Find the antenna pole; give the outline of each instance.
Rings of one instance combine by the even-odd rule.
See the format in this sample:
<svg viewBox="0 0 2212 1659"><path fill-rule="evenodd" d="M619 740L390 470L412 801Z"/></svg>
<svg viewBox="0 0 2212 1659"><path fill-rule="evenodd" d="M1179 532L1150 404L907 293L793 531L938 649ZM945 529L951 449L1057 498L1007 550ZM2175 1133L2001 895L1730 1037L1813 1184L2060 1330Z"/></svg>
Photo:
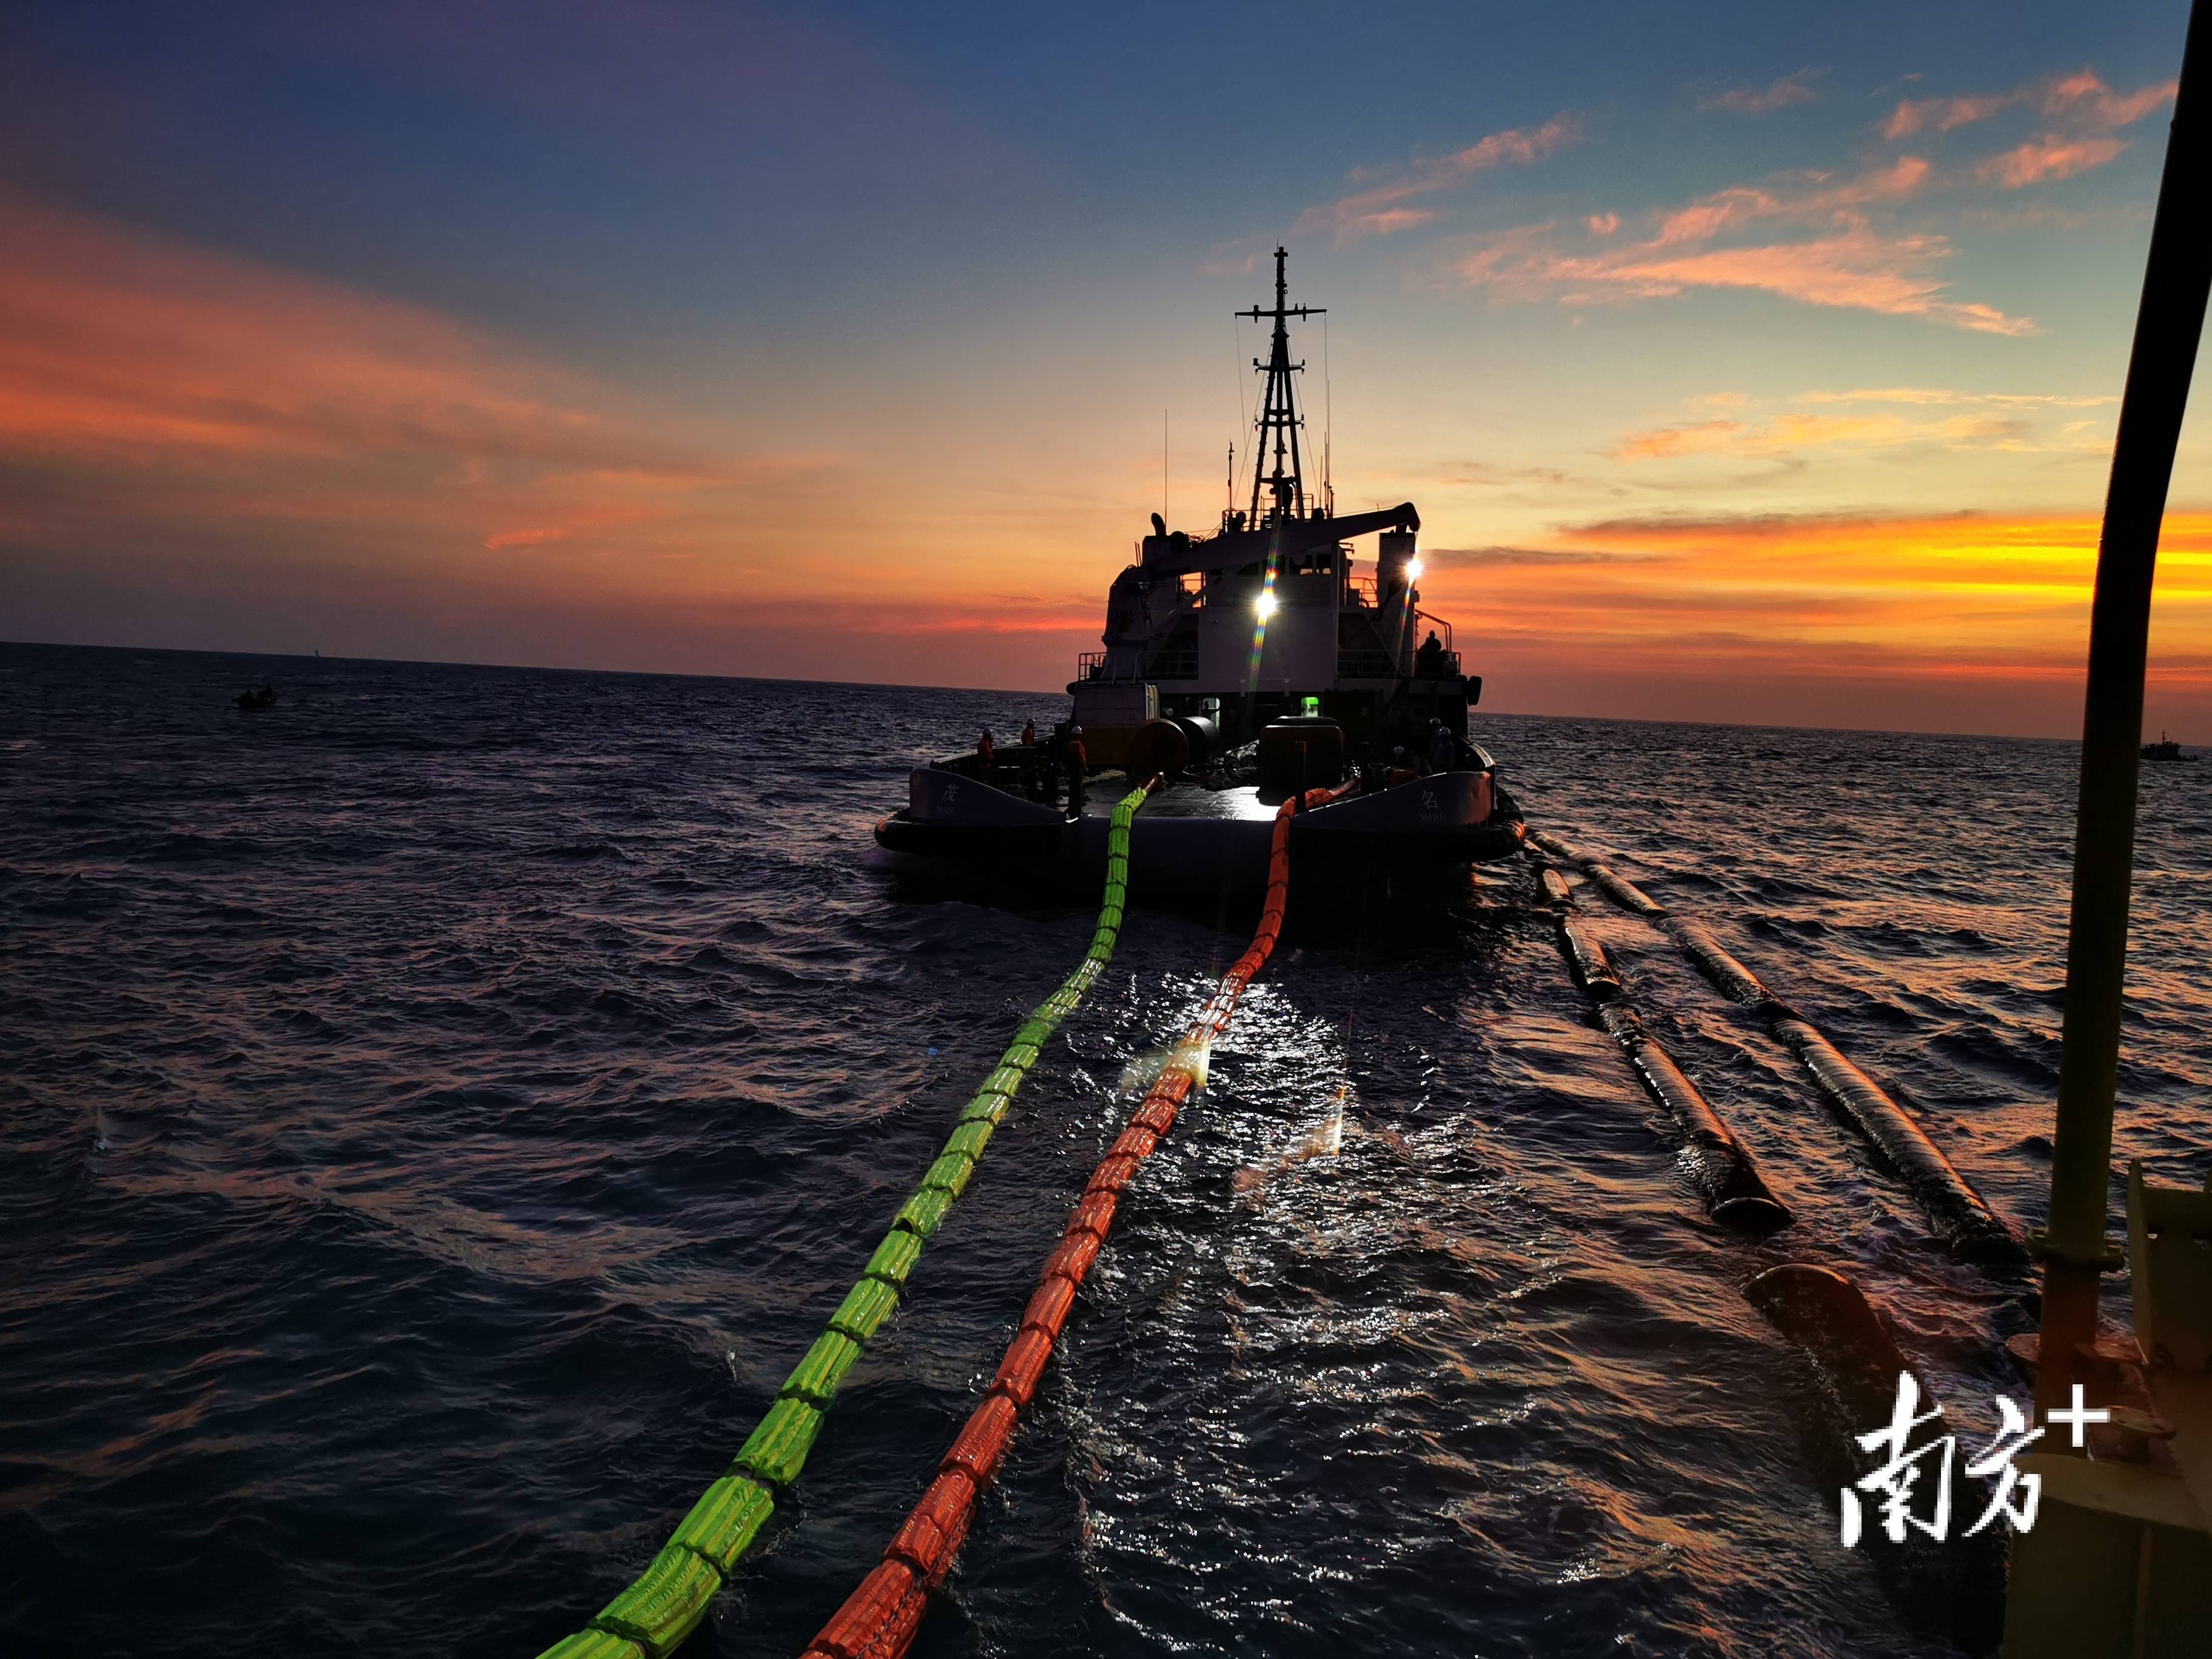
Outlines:
<svg viewBox="0 0 2212 1659"><path fill-rule="evenodd" d="M1275 305L1267 311L1256 307L1236 315L1273 323L1270 355L1265 364L1255 358L1253 366L1267 378L1262 409L1255 427L1260 435L1251 497L1250 527L1256 528L1306 516L1298 432L1304 422L1297 411L1292 374L1304 370L1304 363L1290 361L1286 319L1326 314L1323 308L1292 307L1287 304L1286 250L1279 246L1276 251ZM1273 469L1263 480L1258 468L1266 457L1271 433L1273 445ZM1271 503L1264 522L1260 508L1263 483Z"/></svg>

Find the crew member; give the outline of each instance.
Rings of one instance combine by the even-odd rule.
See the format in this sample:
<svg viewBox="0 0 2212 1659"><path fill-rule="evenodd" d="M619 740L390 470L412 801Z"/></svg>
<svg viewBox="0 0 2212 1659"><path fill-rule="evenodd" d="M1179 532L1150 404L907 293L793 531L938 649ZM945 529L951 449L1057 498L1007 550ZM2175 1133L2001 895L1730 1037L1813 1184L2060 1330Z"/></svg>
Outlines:
<svg viewBox="0 0 2212 1659"><path fill-rule="evenodd" d="M1413 764L1404 746L1399 746L1393 749L1391 767L1388 775L1386 787L1393 787L1418 780L1421 774Z"/></svg>
<svg viewBox="0 0 2212 1659"><path fill-rule="evenodd" d="M976 747L976 752L981 771L987 774L994 769L994 739L990 731L987 727L981 731Z"/></svg>
<svg viewBox="0 0 2212 1659"><path fill-rule="evenodd" d="M1079 726L1070 726L1063 756L1064 769L1067 786L1069 811L1072 816L1081 816L1085 804L1085 775L1087 769L1087 754L1082 741L1082 728Z"/></svg>
<svg viewBox="0 0 2212 1659"><path fill-rule="evenodd" d="M1417 655L1417 674L1425 677L1437 677L1441 672L1444 649L1436 630L1432 628Z"/></svg>
<svg viewBox="0 0 2212 1659"><path fill-rule="evenodd" d="M1457 742L1449 730L1439 718L1431 721L1430 744L1428 754L1428 769L1431 774L1447 772L1454 769L1459 758Z"/></svg>
<svg viewBox="0 0 2212 1659"><path fill-rule="evenodd" d="M1033 720L1026 720L1020 734L1020 744L1025 748L1036 746L1036 729Z"/></svg>

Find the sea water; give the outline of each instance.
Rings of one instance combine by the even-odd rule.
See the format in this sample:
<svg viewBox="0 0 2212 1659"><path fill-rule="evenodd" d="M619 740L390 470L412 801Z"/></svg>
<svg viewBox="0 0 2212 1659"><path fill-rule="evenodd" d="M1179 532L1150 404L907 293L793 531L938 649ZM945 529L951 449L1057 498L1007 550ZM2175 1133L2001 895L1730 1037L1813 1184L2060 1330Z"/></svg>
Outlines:
<svg viewBox="0 0 2212 1659"><path fill-rule="evenodd" d="M1088 912L913 878L872 845L915 763L1060 715L1056 697L354 662L0 647L0 1632L9 1650L58 1656L418 1651L525 1659L585 1620L644 1565L771 1401L1015 1027L1086 948ZM1525 872L1487 872L1433 925L1288 934L1211 1054L1211 1079L1134 1184L918 1654L1936 1655L1954 1650L1885 1575L1874 1540L1847 1552L1809 1436L1811 1377L1740 1293L1763 1266L1814 1260L1855 1277L1966 1429L2023 1387L1999 1346L2033 1318L2022 1288L1942 1257L1913 1203L1747 1011L1723 1001L1650 926L1584 894L1585 913L1657 1031L1758 1158L1796 1224L1754 1243L1712 1225L1679 1170L1677 1141L1572 985ZM1530 816L1713 932L1906 1105L2015 1225L2039 1223L2048 1175L2075 754L2063 743L1490 717L1475 723ZM1042 1259L1145 1072L1199 1010L1249 924L1146 908L1138 894L1111 968L1054 1042L832 1413L811 1466L687 1652L795 1655L872 1565L988 1379ZM2210 1170L2212 767L2147 768L2116 1154L2192 1186ZM230 706L269 679L276 709Z"/></svg>

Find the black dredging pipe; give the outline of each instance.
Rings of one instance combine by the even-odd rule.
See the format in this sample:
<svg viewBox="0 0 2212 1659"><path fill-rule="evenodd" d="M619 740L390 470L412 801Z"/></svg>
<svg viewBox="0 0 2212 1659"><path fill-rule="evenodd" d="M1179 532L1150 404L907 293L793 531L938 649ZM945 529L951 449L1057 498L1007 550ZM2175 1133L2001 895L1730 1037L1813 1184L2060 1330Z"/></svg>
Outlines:
<svg viewBox="0 0 2212 1659"><path fill-rule="evenodd" d="M1864 1431L1888 1421L1899 1376L1913 1370L1867 1298L1850 1280L1827 1267L1805 1263L1786 1263L1761 1273L1743 1287L1746 1297L1784 1336L1805 1350L1819 1367L1844 1409L1846 1420Z"/></svg>
<svg viewBox="0 0 2212 1659"><path fill-rule="evenodd" d="M1560 933L1577 981L1593 1001L1602 1004L1620 997L1621 984L1601 945L1573 921L1562 917L1559 922Z"/></svg>
<svg viewBox="0 0 2212 1659"><path fill-rule="evenodd" d="M1677 943L1720 991L1734 1001L1756 1006L1774 1004L1776 1000L1758 976L1718 944L1717 940L1702 925L1676 919L1668 930Z"/></svg>
<svg viewBox="0 0 2212 1659"><path fill-rule="evenodd" d="M1791 1213L1768 1189L1748 1152L1679 1066L1645 1033L1637 1011L1623 1000L1622 983L1600 942L1562 912L1559 917L1559 936L1577 981L1645 1088L1670 1114L1685 1135L1684 1165L1712 1218L1725 1225L1752 1233L1768 1234L1789 1224ZM1556 872L1546 870L1547 894L1558 879Z"/></svg>
<svg viewBox="0 0 2212 1659"><path fill-rule="evenodd" d="M2021 1267L2027 1258L2021 1240L1949 1161L1915 1120L1812 1026L1796 1017L1770 1019L1771 1033L1798 1057L1823 1093L1845 1112L1905 1181L1929 1220L1939 1240L1958 1259L1995 1267Z"/></svg>
<svg viewBox="0 0 2212 1659"><path fill-rule="evenodd" d="M1570 846L1547 832L1541 830L1530 830L1528 838L1540 849L1553 857L1571 863L1580 862L1580 854Z"/></svg>
<svg viewBox="0 0 2212 1659"><path fill-rule="evenodd" d="M1672 1058L1644 1030L1634 1008L1616 1000L1600 1008L1600 1018L1653 1097L1671 1113L1686 1137L1685 1165L1714 1220L1741 1231L1765 1235L1789 1224L1791 1212L1768 1189L1748 1152Z"/></svg>
<svg viewBox="0 0 2212 1659"><path fill-rule="evenodd" d="M1961 1260L1993 1267L2020 1267L2027 1260L2025 1248L2008 1224L1993 1211L1913 1117L1806 1020L1773 995L1759 979L1697 924L1676 921L1668 930L1676 941L1725 995L1757 1008L1771 1034L1796 1056L1823 1094L1844 1113L1905 1180L1948 1252Z"/></svg>
<svg viewBox="0 0 2212 1659"><path fill-rule="evenodd" d="M1624 909L1647 918L1661 917L1667 914L1666 908L1602 862L1586 859L1583 866L1589 878Z"/></svg>
<svg viewBox="0 0 2212 1659"><path fill-rule="evenodd" d="M1844 1111L1904 1178L1946 1249L1958 1259L1992 1267L2020 1267L2027 1261L2027 1249L2008 1223L1997 1215L1911 1115L1798 1013L1775 997L1753 972L1729 952L1700 924L1667 916L1663 928L1725 996L1755 1008L1771 1032L1802 1064L1823 1094ZM1597 877L1604 866L1584 858L1583 869L1614 901L1632 910L1640 900L1647 915L1665 915L1664 909L1608 870L1613 886Z"/></svg>
<svg viewBox="0 0 2212 1659"><path fill-rule="evenodd" d="M1816 1382L1810 1401L1808 1457L1815 1480L1831 1492L1855 1485L1882 1465L1882 1455L1860 1444L1858 1437L1884 1428L1893 1414L1900 1376L1911 1376L1918 1395L1916 1414L1938 1404L1924 1377L1899 1348L1881 1315L1851 1280L1826 1267L1800 1262L1778 1265L1744 1285L1746 1298L1810 1361ZM1901 1547L1879 1540L1878 1498L1862 1498L1861 1519L1875 1578L1906 1627L1942 1639L1946 1647L1983 1654L1992 1648L2004 1547L1996 1529L1966 1540L1955 1531L1941 1541L1911 1534Z"/></svg>

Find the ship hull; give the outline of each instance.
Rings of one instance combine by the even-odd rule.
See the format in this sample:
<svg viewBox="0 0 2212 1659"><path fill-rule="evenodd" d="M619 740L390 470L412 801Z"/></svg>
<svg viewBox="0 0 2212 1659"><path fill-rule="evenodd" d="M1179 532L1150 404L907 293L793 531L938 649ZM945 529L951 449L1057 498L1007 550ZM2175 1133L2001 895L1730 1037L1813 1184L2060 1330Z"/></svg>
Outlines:
<svg viewBox="0 0 2212 1659"><path fill-rule="evenodd" d="M1291 823L1291 860L1294 883L1443 876L1516 855L1524 836L1518 814L1486 771L1445 773L1297 814ZM915 773L908 808L880 820L874 831L878 845L895 854L1003 877L1018 884L1088 888L1103 882L1108 821L1096 811L1076 817L935 767ZM1156 791L1132 826L1128 855L1131 893L1135 898L1255 896L1265 886L1270 837L1281 797L1247 787L1223 789L1182 782ZM1120 781L1094 780L1094 806L1103 809L1122 791Z"/></svg>

